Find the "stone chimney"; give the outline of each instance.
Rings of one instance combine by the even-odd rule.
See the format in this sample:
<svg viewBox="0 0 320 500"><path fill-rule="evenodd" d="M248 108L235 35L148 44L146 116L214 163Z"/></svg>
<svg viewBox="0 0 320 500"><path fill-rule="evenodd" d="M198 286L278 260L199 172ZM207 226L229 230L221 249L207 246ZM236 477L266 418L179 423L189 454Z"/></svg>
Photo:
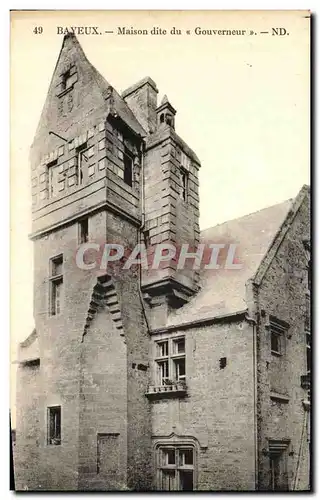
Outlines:
<svg viewBox="0 0 320 500"><path fill-rule="evenodd" d="M157 124L157 115L156 111L157 107L157 96L158 90L154 81L150 77L146 77L127 89L122 93L122 97L130 108L139 122L148 134L152 134L156 130Z"/></svg>

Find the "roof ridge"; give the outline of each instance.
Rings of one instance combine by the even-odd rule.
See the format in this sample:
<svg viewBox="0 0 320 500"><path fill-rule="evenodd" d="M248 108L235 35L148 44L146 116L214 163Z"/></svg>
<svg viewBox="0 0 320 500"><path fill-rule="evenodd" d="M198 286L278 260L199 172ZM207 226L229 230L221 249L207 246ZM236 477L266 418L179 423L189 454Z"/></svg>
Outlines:
<svg viewBox="0 0 320 500"><path fill-rule="evenodd" d="M201 230L200 233L202 233L208 230L222 226L230 222L239 221L246 218L247 217L257 214L264 211L290 202L293 203L293 202L295 198L290 198L288 199L283 201L257 210L241 216L230 219L228 219L225 221L217 224L213 226L211 226Z"/></svg>

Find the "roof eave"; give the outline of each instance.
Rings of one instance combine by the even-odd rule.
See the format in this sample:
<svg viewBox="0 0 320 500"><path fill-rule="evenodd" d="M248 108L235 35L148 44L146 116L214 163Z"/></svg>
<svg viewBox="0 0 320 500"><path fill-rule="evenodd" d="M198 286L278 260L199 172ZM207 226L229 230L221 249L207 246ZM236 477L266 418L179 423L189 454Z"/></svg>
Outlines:
<svg viewBox="0 0 320 500"><path fill-rule="evenodd" d="M150 333L153 335L157 334L170 333L174 331L180 330L184 330L193 328L201 326L207 326L207 325L220 323L232 321L237 321L245 318L248 312L248 308L230 313L223 314L205 318L198 318L194 320L187 322L179 324L171 325L151 330Z"/></svg>

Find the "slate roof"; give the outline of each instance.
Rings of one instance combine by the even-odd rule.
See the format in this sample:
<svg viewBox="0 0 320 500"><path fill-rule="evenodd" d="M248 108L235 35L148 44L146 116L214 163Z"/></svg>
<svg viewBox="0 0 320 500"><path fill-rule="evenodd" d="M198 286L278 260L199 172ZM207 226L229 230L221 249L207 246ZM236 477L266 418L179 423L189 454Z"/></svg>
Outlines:
<svg viewBox="0 0 320 500"><path fill-rule="evenodd" d="M143 137L147 136L146 132L138 121L129 107L124 100L119 94L99 72L90 62L87 58L79 42L75 35L69 34L64 37L64 44L68 37L71 37L73 42L77 47L77 51L81 51L91 68L91 69L95 76L97 82L103 95L107 94L110 87L113 89L112 95L114 100L113 108L121 119L137 134Z"/></svg>
<svg viewBox="0 0 320 500"><path fill-rule="evenodd" d="M245 299L246 284L247 280L253 277L274 239L292 206L293 200L291 199L281 203L207 229L201 232L201 243L224 243L228 249L231 243L237 244L234 262L243 264L241 269L226 269L222 266L217 270L209 270L201 269L200 276L200 285L201 289L195 297L187 304L170 315L166 326L171 326L217 316L226 315L245 310L247 306ZM218 263L225 263L227 251L223 248L219 253Z"/></svg>
<svg viewBox="0 0 320 500"><path fill-rule="evenodd" d="M51 103L50 92L54 83L55 76L61 62L68 59L65 53L65 48L71 48L75 50L77 64L84 70L92 75L98 88L100 95L104 101L106 106L106 111L110 109L107 98L110 94L110 89L112 89L112 97L113 101L112 106L112 111L117 113L121 120L127 124L138 136L144 137L148 134L146 132L129 107L122 97L119 94L99 72L91 63L86 56L77 38L74 34L68 33L70 34L64 36L61 48L52 77L47 97L41 114L34 140L35 141L44 121L49 127L50 119L50 107Z"/></svg>

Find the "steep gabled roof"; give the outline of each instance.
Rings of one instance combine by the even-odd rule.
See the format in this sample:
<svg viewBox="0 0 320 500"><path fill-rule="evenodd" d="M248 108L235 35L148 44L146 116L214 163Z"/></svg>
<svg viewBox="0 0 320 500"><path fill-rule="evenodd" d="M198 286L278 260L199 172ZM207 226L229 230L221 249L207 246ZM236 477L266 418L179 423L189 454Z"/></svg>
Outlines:
<svg viewBox="0 0 320 500"><path fill-rule="evenodd" d="M253 278L253 282L258 285L261 283L266 272L273 260L275 256L280 245L291 226L294 219L299 209L305 198L305 197L309 195L310 189L308 185L304 185L301 189L297 196L294 200L290 209L287 214L286 218L275 235L267 253L264 256ZM305 245L309 245L310 249L310 234L302 234L301 238L304 244Z"/></svg>
<svg viewBox="0 0 320 500"><path fill-rule="evenodd" d="M147 134L140 123L124 100L112 86L113 94L112 92L113 100L113 109L124 122L138 135L144 138ZM95 73L97 81L103 95L106 96L109 92L111 86L103 76L89 63L92 67Z"/></svg>
<svg viewBox="0 0 320 500"><path fill-rule="evenodd" d="M210 270L202 269L200 276L200 291L190 302L170 315L168 319L167 326L175 325L212 317L232 314L238 311L243 311L247 307L245 294L247 281L254 276L273 243L275 238L291 210L293 202L291 199L237 219L231 220L201 232L201 243L223 243L228 248L231 243L238 244L234 262L242 263L242 269L226 269L222 266L217 270ZM226 251L222 250L219 254L219 260L221 264L226 262Z"/></svg>
<svg viewBox="0 0 320 500"><path fill-rule="evenodd" d="M61 71L66 62L72 62L79 66L81 70L79 73L86 76L87 80L90 76L92 83L91 93L95 96L96 105L100 107L106 105L106 112L110 110L106 102L107 97L110 96L110 89L112 89L112 109L136 134L143 137L146 136L146 132L136 118L131 110L115 89L109 83L96 69L87 58L76 36L72 34L69 34L64 36L61 48L50 83L48 93L45 101L35 136L35 142L39 135L42 141L41 132L42 128L51 126L52 121L54 114L52 109L57 107L56 94L56 85L57 81L60 77Z"/></svg>

